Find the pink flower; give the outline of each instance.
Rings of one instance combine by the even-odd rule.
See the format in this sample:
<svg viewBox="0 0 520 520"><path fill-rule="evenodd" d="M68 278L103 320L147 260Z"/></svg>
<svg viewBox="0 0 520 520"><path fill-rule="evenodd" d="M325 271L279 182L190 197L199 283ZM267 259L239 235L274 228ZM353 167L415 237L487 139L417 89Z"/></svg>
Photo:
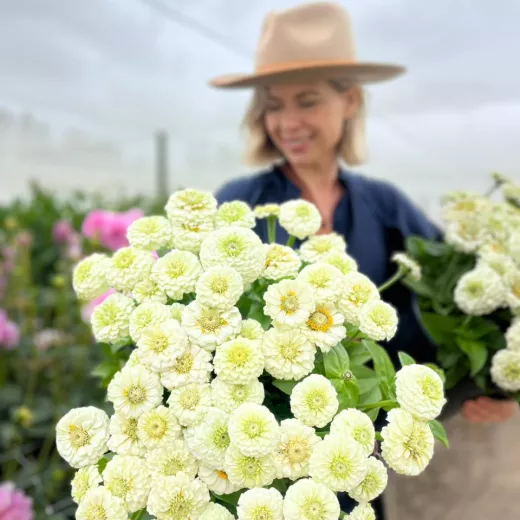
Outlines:
<svg viewBox="0 0 520 520"><path fill-rule="evenodd" d="M82 319L86 323L90 322L91 315L96 307L104 301L107 297L116 292L114 289L110 289L97 298L91 301L82 307L81 312Z"/></svg>
<svg viewBox="0 0 520 520"><path fill-rule="evenodd" d="M107 212L101 209L97 209L90 212L86 217L82 225L82 232L85 237L96 240L99 240L102 230L105 225L105 222L107 218Z"/></svg>
<svg viewBox="0 0 520 520"><path fill-rule="evenodd" d="M12 482L6 482L0 485L0 520L33 520L32 499L16 488Z"/></svg>
<svg viewBox="0 0 520 520"><path fill-rule="evenodd" d="M69 220L60 220L55 223L53 227L53 237L56 243L61 244L66 244L70 242L71 238L75 233L71 223Z"/></svg>
<svg viewBox="0 0 520 520"><path fill-rule="evenodd" d="M7 321L1 326L0 331L0 346L3 346L5 350L13 350L19 345L20 341L20 332L18 327L15 323L11 321Z"/></svg>

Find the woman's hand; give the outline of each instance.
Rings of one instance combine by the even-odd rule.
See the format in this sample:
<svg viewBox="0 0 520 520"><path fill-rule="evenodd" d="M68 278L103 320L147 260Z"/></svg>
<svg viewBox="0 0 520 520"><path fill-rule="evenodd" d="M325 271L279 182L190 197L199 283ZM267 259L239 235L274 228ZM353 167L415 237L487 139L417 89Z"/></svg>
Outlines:
<svg viewBox="0 0 520 520"><path fill-rule="evenodd" d="M468 422L484 424L488 423L500 423L509 420L515 413L517 409L517 403L513 400L499 400L486 397L479 397L474 400L469 400L464 403L462 410L464 416Z"/></svg>

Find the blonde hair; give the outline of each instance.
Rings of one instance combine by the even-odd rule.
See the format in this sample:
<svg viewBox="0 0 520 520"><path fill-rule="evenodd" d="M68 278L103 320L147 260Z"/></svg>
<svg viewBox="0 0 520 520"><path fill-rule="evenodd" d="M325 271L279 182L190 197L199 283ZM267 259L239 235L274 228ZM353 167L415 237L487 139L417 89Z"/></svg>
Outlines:
<svg viewBox="0 0 520 520"><path fill-rule="evenodd" d="M245 162L251 166L264 166L272 163L282 158L282 156L270 139L265 128L264 122L266 95L266 90L262 88L256 88L243 120L243 126L248 133L244 158ZM355 115L352 119L345 121L345 129L338 147L338 157L344 161L347 165L354 166L362 164L365 160L365 125L366 107L365 94L359 86L360 90L360 105ZM346 80L335 79L328 82L338 93L345 93L353 87L352 83Z"/></svg>

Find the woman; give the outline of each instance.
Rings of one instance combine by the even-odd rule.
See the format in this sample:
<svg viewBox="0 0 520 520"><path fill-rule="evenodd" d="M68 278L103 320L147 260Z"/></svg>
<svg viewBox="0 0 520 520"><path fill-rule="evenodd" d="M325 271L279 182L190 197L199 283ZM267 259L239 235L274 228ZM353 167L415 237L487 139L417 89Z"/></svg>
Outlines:
<svg viewBox="0 0 520 520"><path fill-rule="evenodd" d="M221 88L254 88L254 96L244 121L250 134L247 157L251 165L270 164L268 168L255 175L241 178L225 185L216 194L220 203L239 199L251 204L279 203L296 198L304 198L314 203L320 211L323 222L321 233L336 231L346 238L349 254L355 258L361 271L379 286L396 271L390 256L403 248L407 236L418 235L428 238L439 238L441 233L397 188L388 183L356 175L339 165L340 160L351 166L362 165L364 157L364 103L362 85L391 79L403 73L404 69L397 65L362 63L356 60L349 17L339 4L315 3L269 14L265 20L256 55L256 70L253 74L221 77L213 80L211 85ZM385 299L397 307L400 322L397 334L386 346L395 362L398 350L406 351L420 362L432 361L434 357L433 347L423 333L417 320L411 293L400 284L385 292ZM486 399L468 403L468 419L481 421L506 419L513 412L503 404ZM264 241L267 237L266 221L261 221L256 230ZM288 237L284 230L278 226L277 242L285 243Z"/></svg>

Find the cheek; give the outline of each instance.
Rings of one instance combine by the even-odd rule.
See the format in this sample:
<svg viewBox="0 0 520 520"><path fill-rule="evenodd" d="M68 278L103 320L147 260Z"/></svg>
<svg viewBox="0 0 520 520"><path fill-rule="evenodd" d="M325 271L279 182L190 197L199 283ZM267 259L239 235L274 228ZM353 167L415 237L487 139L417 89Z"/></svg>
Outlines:
<svg viewBox="0 0 520 520"><path fill-rule="evenodd" d="M278 124L276 116L272 115L273 114L269 114L264 116L264 126L268 135L272 138L275 133Z"/></svg>

